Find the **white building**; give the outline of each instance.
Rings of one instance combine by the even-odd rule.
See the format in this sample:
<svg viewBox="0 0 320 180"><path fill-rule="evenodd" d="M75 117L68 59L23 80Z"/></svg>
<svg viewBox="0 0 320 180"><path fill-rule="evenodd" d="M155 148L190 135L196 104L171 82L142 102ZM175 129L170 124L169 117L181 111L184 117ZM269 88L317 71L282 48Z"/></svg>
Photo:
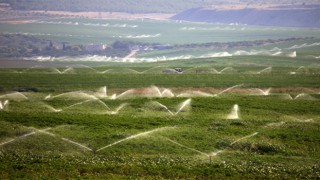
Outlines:
<svg viewBox="0 0 320 180"><path fill-rule="evenodd" d="M85 47L87 51L93 52L96 51L101 51L106 49L108 47L106 45L102 44L95 44L91 43L91 44L86 45L86 47Z"/></svg>

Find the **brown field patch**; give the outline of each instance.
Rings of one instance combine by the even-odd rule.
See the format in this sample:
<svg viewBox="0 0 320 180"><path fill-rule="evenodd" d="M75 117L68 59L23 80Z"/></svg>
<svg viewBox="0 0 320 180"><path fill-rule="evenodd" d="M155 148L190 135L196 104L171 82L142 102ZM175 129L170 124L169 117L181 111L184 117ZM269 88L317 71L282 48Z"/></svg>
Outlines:
<svg viewBox="0 0 320 180"><path fill-rule="evenodd" d="M158 20L165 21L163 20L168 20L175 14L148 13L150 14L135 14L115 12L100 12L102 13L96 12L79 12L57 11L14 11L10 10L0 9L0 16L2 13L2 17L0 17L0 22L2 23L15 24L20 24L31 23L35 21L42 20L46 20L60 18L78 18L101 19L113 19L134 20L149 19L154 20ZM7 14L5 13L9 13L9 15Z"/></svg>
<svg viewBox="0 0 320 180"><path fill-rule="evenodd" d="M118 12L100 12L102 13L96 12L77 12L57 11L33 11L31 12L39 13L43 13L53 15L71 16L74 17L92 18L107 19L126 19L130 20L143 19L162 20L167 20L175 14L162 14L158 13L140 14L134 14Z"/></svg>

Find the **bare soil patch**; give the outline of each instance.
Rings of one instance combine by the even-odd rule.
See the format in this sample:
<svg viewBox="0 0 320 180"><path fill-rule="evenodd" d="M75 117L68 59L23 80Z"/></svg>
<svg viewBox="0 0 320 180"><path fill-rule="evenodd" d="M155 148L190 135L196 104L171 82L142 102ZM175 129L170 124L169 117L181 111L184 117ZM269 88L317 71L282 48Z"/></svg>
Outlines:
<svg viewBox="0 0 320 180"><path fill-rule="evenodd" d="M118 12L76 12L58 11L34 11L32 12L45 13L52 15L61 15L77 17L90 18L112 19L130 19L128 20L143 19L162 20L166 20L171 19L169 18L175 14L161 14L157 13L143 14L134 14Z"/></svg>
<svg viewBox="0 0 320 180"><path fill-rule="evenodd" d="M16 11L10 10L0 9L0 23L17 24L31 23L35 21L42 20L46 20L60 18L78 18L101 19L112 19L135 20L146 19L155 20L159 20L163 21L168 20L175 14L162 14L158 13L148 14L135 14L115 12L79 12L57 11Z"/></svg>

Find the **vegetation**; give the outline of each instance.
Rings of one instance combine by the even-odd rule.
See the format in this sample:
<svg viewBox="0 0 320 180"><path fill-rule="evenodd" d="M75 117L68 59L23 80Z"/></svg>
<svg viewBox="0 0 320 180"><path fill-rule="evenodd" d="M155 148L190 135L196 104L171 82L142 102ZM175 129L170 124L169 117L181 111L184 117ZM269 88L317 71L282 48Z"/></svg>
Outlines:
<svg viewBox="0 0 320 180"><path fill-rule="evenodd" d="M1 75L0 79L2 88L8 91L35 88L39 91L59 91L57 92L69 91L75 88L79 90L83 89L87 89L91 87L98 87L106 85L111 88L129 88L146 87L151 85L155 85L165 87L228 87L239 84L243 84L248 87L261 87L265 88L272 87L290 87L291 84L294 87L319 87L319 74L313 75L287 75L283 74L259 75L253 75L247 74L237 75L236 79L234 74L222 74L218 75L210 74L144 74L133 74L127 73L123 74L119 73L113 74L108 73L103 75L99 74L50 74L46 73L39 76L39 73L26 73L18 74L6 73ZM16 81L16 84L11 82Z"/></svg>
<svg viewBox="0 0 320 180"><path fill-rule="evenodd" d="M194 44L190 44L176 45L175 48L180 49L185 49L204 48L208 48L216 50L231 49L236 48L240 49L241 48L256 48L260 46L263 46L272 44L276 44L280 43L297 41L302 40L310 40L314 38L310 37L312 38L305 37L307 38L297 38L277 39L270 39L262 40L246 41L230 42L222 43L216 42L210 43Z"/></svg>
<svg viewBox="0 0 320 180"><path fill-rule="evenodd" d="M150 0L141 0L138 2L134 2L122 0L117 1L105 0L94 0L89 2L84 0L76 0L72 1L66 0L60 0L56 1L52 0L44 0L40 2L35 0L1 0L0 3L9 3L12 8L16 10L44 10L67 11L98 11L117 12L140 13L174 13L182 11L190 8L207 6L218 5L224 5L232 3L237 4L242 4L249 5L256 4L260 5L271 4L293 4L302 5L301 1L291 0L285 0L280 2L276 0L270 0L266 1L258 0L260 1L252 0L229 0L225 1L207 0L200 1L194 0L189 0L185 1L179 0L165 0L157 2ZM317 3L319 2L315 0L307 0L309 1L303 5Z"/></svg>
<svg viewBox="0 0 320 180"><path fill-rule="evenodd" d="M110 45L116 41L132 41L153 44L153 43L177 45L190 44L221 43L235 42L266 41L266 44L269 40L276 41L282 39L298 38L297 42L300 44L317 42L320 37L318 29L288 28L275 27L275 28L238 25L238 26L226 24L202 24L183 22L179 23L175 22L144 20L146 21L136 20L104 20L76 18L71 19L66 18L59 19L40 21L32 23L22 24L6 24L0 27L0 31L4 34L20 34L36 36L41 39L51 40L54 42L68 42L73 45L86 44L92 43L97 44L101 43ZM295 45L296 41L288 41L292 43L284 43L278 42L277 47L281 48L282 44L286 44L288 47ZM307 39L299 41L298 39L306 37L313 37L316 39Z"/></svg>
<svg viewBox="0 0 320 180"><path fill-rule="evenodd" d="M11 143L0 146L1 154L0 178L40 178L44 176L49 176L53 178L130 178L269 178L319 178L319 131L319 100L288 100L282 99L277 96L252 96L242 95L232 96L228 95L218 98L192 98L191 109L182 112L175 116L170 115L167 111L161 108L150 108L150 101L157 101L165 105L173 111L178 104L186 98L141 98L110 100L104 98L100 99L112 109L125 102L129 104L116 115L101 115L107 110L99 103L90 102L67 109L61 112L54 112L46 107L46 103L56 109L66 107L82 100L77 97L66 96L47 100L43 98L48 94L36 93L25 93L29 100L10 99L10 104L1 114L0 142L4 142L14 138L20 137ZM99 148L136 134L158 128L164 128L163 130L121 142L98 152ZM226 118L235 103L239 104L241 119L231 120ZM93 152L84 149L79 146L62 139L66 138L90 148ZM216 156L209 157L209 153L223 151ZM249 138L242 139L256 132L259 133ZM36 133L26 137L21 137L31 132ZM47 134L42 132L36 129L44 130Z"/></svg>
<svg viewBox="0 0 320 180"><path fill-rule="evenodd" d="M307 48L309 54L318 56L318 51L317 46L313 46L289 50L284 50L294 46L299 46L304 44L309 45L319 42L319 31L315 29L291 28L277 28L260 27L240 25L204 24L167 22L143 21L82 19L78 18L70 19L60 19L41 21L35 23L25 24L7 24L0 26L1 36L1 57L8 57L37 56L66 56L89 55L114 56L123 57L129 54L130 50L126 47L122 49L111 48L116 41L128 43L130 47L138 46L142 46L135 57L157 58L166 56L167 58L188 55L198 57L205 55L223 52L227 52L231 53L239 51L252 52L260 51L268 53L276 47L282 49L283 53L287 53L297 51L298 55L302 55ZM84 50L86 45L91 43L96 44L106 44L110 47L106 51L96 52L88 52ZM151 50L154 46L159 44L168 45L175 48L167 50L155 51ZM63 50L63 42L68 42L67 49ZM50 47L50 40L54 48ZM306 34L311 37L306 39Z"/></svg>
<svg viewBox="0 0 320 180"><path fill-rule="evenodd" d="M51 40L43 39L34 36L18 34L0 34L0 57L21 57L44 56L60 57L63 56L75 56L96 55L112 57L123 57L130 53L130 50L134 47L150 48L154 48L161 45L153 42L153 44L136 42L130 41L116 41L110 46L106 49L88 50L86 45L71 45L67 42L55 42ZM245 41L236 42L220 43L189 44L181 45L170 46L170 49L177 50L181 50L203 48L211 49L216 50L228 48L246 48L255 47L273 44L277 43L281 43L293 41L306 40L312 40L312 38L288 38L290 39L267 40Z"/></svg>
<svg viewBox="0 0 320 180"><path fill-rule="evenodd" d="M278 179L319 179L320 141L320 93L319 33L318 29L280 28L271 28L237 25L198 24L182 22L167 22L115 20L79 19L56 19L25 24L6 24L0 27L1 34L0 38L1 50L13 49L7 55L23 52L23 48L32 55L33 48L39 48L35 55L67 55L72 57L59 58L46 61L23 60L13 57L0 58L0 179L75 179L79 178L98 179ZM80 55L84 45L90 43L107 43L111 49L123 52L132 47L139 48L160 44L170 44L177 49L167 49L160 51L145 51L144 57L155 57L164 55L194 54L199 55L210 52L214 48L230 52L234 50L229 48L223 50L223 46L233 46L247 52L268 51L281 51L283 55L235 55L224 57L185 59L166 61L132 63L101 61L93 61L96 56L84 57L81 62L71 55ZM263 45L260 50L251 50L252 46ZM139 39L140 43L126 41L126 39ZM103 56L107 52L93 52ZM288 52L294 52L294 56L286 56ZM175 74L175 68L183 71ZM54 47L60 42L61 49ZM52 1L44 1L34 6ZM9 1L13 3L23 1Z"/></svg>
<svg viewBox="0 0 320 180"><path fill-rule="evenodd" d="M68 45L68 42L55 42L51 40L41 39L34 36L25 35L19 34L0 34L0 57L21 57L44 56L54 56L52 57L69 56L71 57L74 56L97 55L115 57L115 56L119 57L123 57L130 53L131 46L129 42L119 41L114 42L113 44L105 49L89 50L85 47L88 45Z"/></svg>
<svg viewBox="0 0 320 180"><path fill-rule="evenodd" d="M276 66L282 58L275 57L270 63L274 63L272 69L265 66L236 65L219 74L213 70L221 71L224 66L212 66L212 62L231 63L233 59L228 58L132 64L118 64L110 63L110 67L98 67L48 68L29 68L1 69L1 87L0 100L2 107L0 111L0 178L39 178L43 177L62 178L179 178L187 179L192 178L320 178L319 162L319 138L320 119L319 72L317 67L307 67L308 59L293 61L292 67ZM167 68L156 65L166 65L183 67L184 74L164 74L161 70ZM189 91L210 93L213 97L178 97L178 95ZM175 97L170 98L160 97L158 91L150 85L160 86L160 93L165 88L170 88ZM238 119L227 118L236 103L239 108ZM232 86L241 84L230 91L214 96ZM257 57L250 59L253 61L264 61L267 57ZM124 91L137 93L132 95L120 96ZM247 61L249 57L239 57L235 61ZM269 95L260 92L272 87ZM102 85L108 87L101 92ZM297 68L303 62L305 67ZM105 69L113 69L106 73Z"/></svg>

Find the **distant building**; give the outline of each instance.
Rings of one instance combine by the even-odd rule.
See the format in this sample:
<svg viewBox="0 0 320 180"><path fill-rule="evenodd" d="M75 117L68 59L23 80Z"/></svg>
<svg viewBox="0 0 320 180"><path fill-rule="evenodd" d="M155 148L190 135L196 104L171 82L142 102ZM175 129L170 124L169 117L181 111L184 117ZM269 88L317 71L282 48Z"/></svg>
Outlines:
<svg viewBox="0 0 320 180"><path fill-rule="evenodd" d="M89 44L85 46L85 49L90 52L99 51L105 50L107 47L106 45L102 44L95 44L91 43L93 44Z"/></svg>

